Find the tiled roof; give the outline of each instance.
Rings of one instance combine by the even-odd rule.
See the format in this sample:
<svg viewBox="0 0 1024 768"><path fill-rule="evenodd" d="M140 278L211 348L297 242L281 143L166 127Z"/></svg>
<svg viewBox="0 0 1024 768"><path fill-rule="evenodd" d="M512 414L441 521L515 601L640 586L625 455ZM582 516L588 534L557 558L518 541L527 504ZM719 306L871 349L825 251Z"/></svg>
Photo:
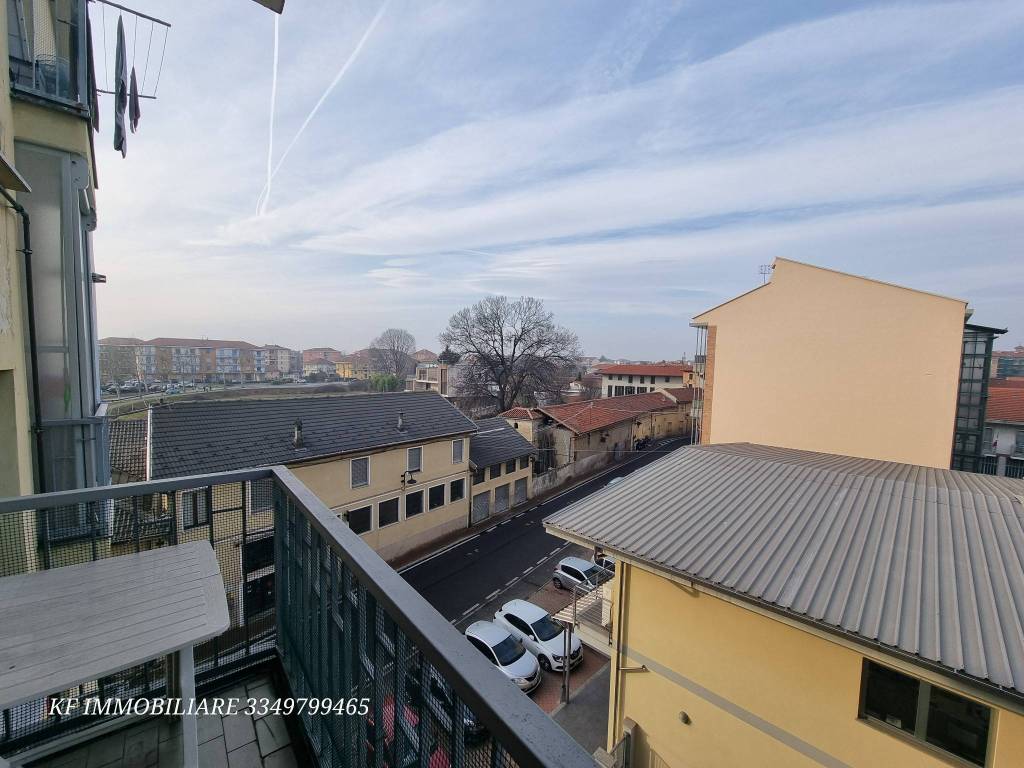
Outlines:
<svg viewBox="0 0 1024 768"><path fill-rule="evenodd" d="M146 479L145 455L147 419L118 419L110 422L109 447L109 459L112 472L124 474L138 481Z"/></svg>
<svg viewBox="0 0 1024 768"><path fill-rule="evenodd" d="M605 375L649 375L682 377L684 373L692 371L692 366L688 364L634 364L624 364L620 365L602 365L597 368L596 372Z"/></svg>
<svg viewBox="0 0 1024 768"><path fill-rule="evenodd" d="M476 420L477 432L470 437L470 462L477 467L483 467L536 453L533 445L511 426L501 416L487 419Z"/></svg>
<svg viewBox="0 0 1024 768"><path fill-rule="evenodd" d="M1018 423L1024 425L1024 388L1016 387L990 387L985 417L987 421L998 421Z"/></svg>
<svg viewBox="0 0 1024 768"><path fill-rule="evenodd" d="M432 351L424 348L415 352L412 356L417 362L428 363L433 363L438 362L438 355Z"/></svg>
<svg viewBox="0 0 1024 768"><path fill-rule="evenodd" d="M684 388L665 388L662 391L671 396L677 402L684 403L693 401L697 390L692 387L686 387Z"/></svg>
<svg viewBox="0 0 1024 768"><path fill-rule="evenodd" d="M98 340L98 346L135 346L143 344L143 340L132 337L106 337Z"/></svg>
<svg viewBox="0 0 1024 768"><path fill-rule="evenodd" d="M675 403L668 397L659 392L622 396L537 408L543 413L574 432L580 434L613 425L651 411L674 407Z"/></svg>
<svg viewBox="0 0 1024 768"><path fill-rule="evenodd" d="M153 346L174 346L204 348L222 348L257 349L257 346L244 341L230 340L202 339L169 337L159 337L142 342L143 344Z"/></svg>
<svg viewBox="0 0 1024 768"><path fill-rule="evenodd" d="M541 418L542 414L535 408L531 408L516 406L500 414L501 418L512 419L532 420Z"/></svg>
<svg viewBox="0 0 1024 768"><path fill-rule="evenodd" d="M994 358L1004 358L1017 359L1024 358L1024 347L1019 347L1012 351L1001 351L997 350L992 353Z"/></svg>
<svg viewBox="0 0 1024 768"><path fill-rule="evenodd" d="M1024 480L748 444L724 444L683 448L545 519L545 527L767 608L891 652L940 665L952 674L994 684L1024 702Z"/></svg>
<svg viewBox="0 0 1024 768"><path fill-rule="evenodd" d="M152 409L152 479L278 464L289 464L316 458L407 443L417 443L446 436L475 432L475 425L439 394L431 392L400 392L349 396L185 402L175 402ZM295 420L302 421L303 446L298 449L293 445ZM398 430L399 413L403 414L404 430Z"/></svg>

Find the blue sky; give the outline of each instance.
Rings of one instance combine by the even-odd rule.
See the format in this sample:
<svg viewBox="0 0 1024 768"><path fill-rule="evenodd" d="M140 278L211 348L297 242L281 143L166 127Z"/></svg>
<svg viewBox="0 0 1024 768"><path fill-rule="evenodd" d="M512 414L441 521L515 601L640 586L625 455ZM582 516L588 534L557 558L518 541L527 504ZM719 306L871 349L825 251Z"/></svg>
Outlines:
<svg viewBox="0 0 1024 768"><path fill-rule="evenodd" d="M200 3L136 0L134 7L172 22L157 101L144 101L140 133L130 136L127 160L112 150L108 120L98 141L100 227L95 236L98 269L110 279L99 291L101 335L208 336L305 347L360 348L387 325L405 326L430 348L452 312L491 293L538 295L581 338L587 353L640 358L676 357L694 352L690 316L759 283L758 266L783 256L967 299L981 323L1011 327L1000 348L1024 341L1024 3L978 0L957 3L733 2L445 2L426 0L289 1L280 23L274 164L377 17L365 43L275 174L268 204L260 215L256 206L266 180L274 15L245 0Z"/></svg>

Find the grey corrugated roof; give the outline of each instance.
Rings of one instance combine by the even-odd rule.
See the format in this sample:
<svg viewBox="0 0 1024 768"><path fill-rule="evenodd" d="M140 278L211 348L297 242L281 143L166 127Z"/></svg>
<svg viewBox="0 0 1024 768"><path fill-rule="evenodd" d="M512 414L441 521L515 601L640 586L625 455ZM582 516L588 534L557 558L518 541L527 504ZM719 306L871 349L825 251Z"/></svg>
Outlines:
<svg viewBox="0 0 1024 768"><path fill-rule="evenodd" d="M477 467L484 467L524 456L531 455L535 452L533 445L527 440L502 417L475 420L478 431L470 438L470 462Z"/></svg>
<svg viewBox="0 0 1024 768"><path fill-rule="evenodd" d="M118 419L110 422L109 447L109 458L111 471L123 473L139 481L146 479L145 450L147 421L143 419Z"/></svg>
<svg viewBox="0 0 1024 768"><path fill-rule="evenodd" d="M276 464L289 464L314 458L474 432L477 427L445 399L434 392L400 392L349 396L188 402L154 408L152 415L152 479ZM292 443L295 419L302 420L304 446L297 450ZM398 413L404 413L405 431L398 431Z"/></svg>
<svg viewBox="0 0 1024 768"><path fill-rule="evenodd" d="M920 658L965 675L1000 686L1021 699L1024 692L1024 481L902 464L746 444L731 444L683 448L544 520L547 527L811 621Z"/></svg>

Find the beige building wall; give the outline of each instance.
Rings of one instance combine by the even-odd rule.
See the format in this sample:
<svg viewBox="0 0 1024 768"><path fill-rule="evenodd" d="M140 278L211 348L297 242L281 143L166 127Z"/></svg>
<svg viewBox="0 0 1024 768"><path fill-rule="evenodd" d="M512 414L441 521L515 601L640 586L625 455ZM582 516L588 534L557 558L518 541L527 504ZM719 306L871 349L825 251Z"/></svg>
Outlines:
<svg viewBox="0 0 1024 768"><path fill-rule="evenodd" d="M770 283L695 317L694 324L709 328L709 359L714 349L706 384L704 442L716 443L741 441L948 468L950 462L964 320L967 307L965 302L777 258Z"/></svg>
<svg viewBox="0 0 1024 768"><path fill-rule="evenodd" d="M621 396L627 394L640 394L663 390L669 388L681 388L693 385L694 377L692 372L686 372L684 376L661 376L614 374L602 374L601 397L609 397L608 386L612 387L612 396ZM631 388L633 392L626 392L616 393L616 387ZM628 381L632 377L632 382Z"/></svg>
<svg viewBox="0 0 1024 768"><path fill-rule="evenodd" d="M470 479L469 474L469 438L467 434L451 438L408 444L384 450L356 453L323 461L288 466L292 472L326 504L340 516L349 511L370 505L372 509L372 527L361 536L383 559L392 559L469 524ZM367 486L353 488L351 484L351 469L352 459L370 457L369 482ZM408 464L408 448L422 447L422 470L412 475L416 482L403 487L402 478ZM380 503L399 498L399 521L381 528L378 524ZM406 496L423 492L423 512L412 517L406 517ZM445 485L445 504L432 510L428 504L429 488ZM451 483L462 480L464 492L462 499L452 500ZM453 441L463 441L461 462L453 462Z"/></svg>
<svg viewBox="0 0 1024 768"><path fill-rule="evenodd" d="M831 764L863 768L947 768L951 765L968 765L858 718L863 658L869 658L994 708L988 766L995 768L1018 766L1024 751L1024 717L1004 704L957 688L957 682L879 653L869 653L832 635L817 634L684 583L676 583L637 566L620 564L613 588L618 601L626 590L620 644L626 655L613 654L608 746L617 741L626 717L639 725L637 766L700 766L704 768L733 768L737 766L808 768ZM835 762L824 762L807 756L807 745ZM646 664L646 671L618 672L619 666L634 669ZM684 711L691 721L687 726L679 719Z"/></svg>
<svg viewBox="0 0 1024 768"><path fill-rule="evenodd" d="M533 493L532 484L532 462L527 460L523 469L520 460L516 458L515 463L516 470L508 473L506 463L502 463L501 475L495 478L491 477L490 467L481 468L484 473L484 479L480 482L472 481L472 491L471 495L474 499L478 494L487 493L489 498L488 507L491 515L497 511L495 504L495 488L508 485L509 489L509 508L515 505L515 486L518 480L526 480L526 499L532 498Z"/></svg>

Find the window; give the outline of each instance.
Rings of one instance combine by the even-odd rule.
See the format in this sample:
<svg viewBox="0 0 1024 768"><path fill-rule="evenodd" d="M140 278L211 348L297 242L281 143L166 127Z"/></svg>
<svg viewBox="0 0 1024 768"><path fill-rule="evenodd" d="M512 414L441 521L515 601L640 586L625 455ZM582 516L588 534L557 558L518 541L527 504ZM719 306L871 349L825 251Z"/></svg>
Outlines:
<svg viewBox="0 0 1024 768"><path fill-rule="evenodd" d="M445 503L445 484L440 484L430 488L428 492L428 506L431 510L444 505Z"/></svg>
<svg viewBox="0 0 1024 768"><path fill-rule="evenodd" d="M478 468L473 471L472 480L473 483L476 484L482 483L486 481L486 468Z"/></svg>
<svg viewBox="0 0 1024 768"><path fill-rule="evenodd" d="M526 470L529 466L530 459L528 456L524 456L519 458L519 470Z"/></svg>
<svg viewBox="0 0 1024 768"><path fill-rule="evenodd" d="M416 447L407 449L407 470L410 472L417 472L422 470L422 447Z"/></svg>
<svg viewBox="0 0 1024 768"><path fill-rule="evenodd" d="M398 522L399 514L399 500L397 497L378 503L378 529Z"/></svg>
<svg viewBox="0 0 1024 768"><path fill-rule="evenodd" d="M407 493L405 498L406 518L420 514L424 511L423 502L423 491L417 491L413 493Z"/></svg>
<svg viewBox="0 0 1024 768"><path fill-rule="evenodd" d="M633 377L632 375L628 375L627 378L627 383L633 383Z"/></svg>
<svg viewBox="0 0 1024 768"><path fill-rule="evenodd" d="M637 383L644 384L645 382L645 376L641 375L639 378L639 382Z"/></svg>
<svg viewBox="0 0 1024 768"><path fill-rule="evenodd" d="M363 457L350 460L351 474L351 487L354 488L367 486L369 483L369 457Z"/></svg>
<svg viewBox="0 0 1024 768"><path fill-rule="evenodd" d="M511 459L505 463L505 474L511 474L515 472L517 467L517 463L515 459Z"/></svg>
<svg viewBox="0 0 1024 768"><path fill-rule="evenodd" d="M613 394L613 386L608 384L607 389L607 396L612 398Z"/></svg>
<svg viewBox="0 0 1024 768"><path fill-rule="evenodd" d="M991 714L989 708L959 695L875 663L866 659L863 666L862 697L860 712L862 718L877 721L898 730L907 736L977 765L985 765Z"/></svg>
<svg viewBox="0 0 1024 768"><path fill-rule="evenodd" d="M616 386L615 389L615 396L622 396L624 393L624 387L622 386Z"/></svg>
<svg viewBox="0 0 1024 768"><path fill-rule="evenodd" d="M360 534L370 531L372 527L372 506L366 506L357 509L349 510L346 514L346 521L353 532Z"/></svg>
<svg viewBox="0 0 1024 768"><path fill-rule="evenodd" d="M182 493L182 501L183 527L190 528L209 524L209 512L207 496L205 490L195 490Z"/></svg>
<svg viewBox="0 0 1024 768"><path fill-rule="evenodd" d="M1015 438L1015 446L1014 453L1024 453L1024 431L1017 431Z"/></svg>
<svg viewBox="0 0 1024 768"><path fill-rule="evenodd" d="M449 496L450 502L455 502L463 499L465 494L464 481L462 478L451 482L449 486Z"/></svg>
<svg viewBox="0 0 1024 768"><path fill-rule="evenodd" d="M502 464L494 464L489 469L490 479L495 479L501 476L502 472Z"/></svg>
<svg viewBox="0 0 1024 768"><path fill-rule="evenodd" d="M463 460L464 441L461 438L452 442L452 464L460 464Z"/></svg>
<svg viewBox="0 0 1024 768"><path fill-rule="evenodd" d="M517 616L510 614L504 614L504 619L516 629L528 636L532 636L532 631L527 623Z"/></svg>

